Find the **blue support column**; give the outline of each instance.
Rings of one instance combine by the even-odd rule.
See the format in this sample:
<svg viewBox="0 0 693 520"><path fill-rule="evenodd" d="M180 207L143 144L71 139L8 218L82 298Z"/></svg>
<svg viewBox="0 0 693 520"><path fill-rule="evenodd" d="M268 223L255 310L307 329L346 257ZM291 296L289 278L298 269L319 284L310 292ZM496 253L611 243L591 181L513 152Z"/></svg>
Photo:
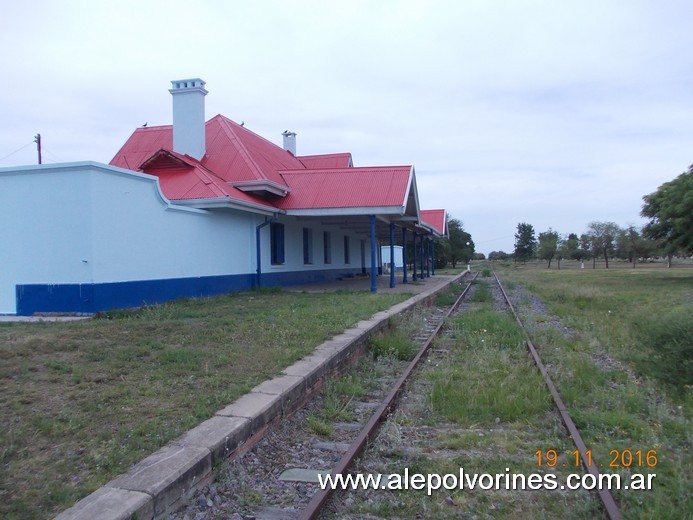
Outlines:
<svg viewBox="0 0 693 520"><path fill-rule="evenodd" d="M391 221L390 226L390 259L391 263L390 270L390 288L395 288L395 266L394 251L395 229L395 225Z"/></svg>
<svg viewBox="0 0 693 520"><path fill-rule="evenodd" d="M431 254L432 262L432 276L435 276L435 243L432 239L431 243L432 255Z"/></svg>
<svg viewBox="0 0 693 520"><path fill-rule="evenodd" d="M375 220L375 215L370 215L370 226L371 258L371 292L377 292L376 263L376 243Z"/></svg>
<svg viewBox="0 0 693 520"><path fill-rule="evenodd" d="M377 274L382 276L383 272L382 251L382 245L379 241L376 247L376 257L377 255L376 262L378 267L376 268L378 269Z"/></svg>
<svg viewBox="0 0 693 520"><path fill-rule="evenodd" d="M421 246L420 247L420 256L421 254L420 262L421 266L420 267L420 280L424 280L425 277L424 270L425 255L424 250L425 237L422 235L420 241Z"/></svg>
<svg viewBox="0 0 693 520"><path fill-rule="evenodd" d="M406 228L403 228L403 246L402 250L403 270L403 282L404 284L408 283L407 274L407 232Z"/></svg>
<svg viewBox="0 0 693 520"><path fill-rule="evenodd" d="M413 232L413 275L412 277L413 281L417 281L417 260L416 262L417 256L416 236L416 232Z"/></svg>
<svg viewBox="0 0 693 520"><path fill-rule="evenodd" d="M431 240L427 237L426 244L426 254L427 258L426 267L426 278L430 277L431 267Z"/></svg>

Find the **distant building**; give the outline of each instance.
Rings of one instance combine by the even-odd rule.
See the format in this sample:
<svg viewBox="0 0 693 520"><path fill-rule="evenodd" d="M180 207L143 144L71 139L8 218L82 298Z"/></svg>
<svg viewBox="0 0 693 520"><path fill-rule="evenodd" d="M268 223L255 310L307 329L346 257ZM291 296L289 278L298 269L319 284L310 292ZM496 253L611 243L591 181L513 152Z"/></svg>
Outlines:
<svg viewBox="0 0 693 520"><path fill-rule="evenodd" d="M395 271L402 271L404 263L403 260L403 248L400 244L393 247L394 257L395 258L391 259L391 248L388 246L381 246L381 260L384 270L389 273L394 266Z"/></svg>
<svg viewBox="0 0 693 520"><path fill-rule="evenodd" d="M204 296L262 286L298 284L370 272L375 290L379 246L446 235L445 212L437 209L426 218L419 205L414 166L354 167L350 153L296 156L296 133L285 131L283 149L220 114L204 122L205 82L197 78L172 82L173 125L137 128L108 165L92 162L0 168L0 217L5 226L0 247L0 313L27 315L39 312L92 312L164 302L179 297Z"/></svg>

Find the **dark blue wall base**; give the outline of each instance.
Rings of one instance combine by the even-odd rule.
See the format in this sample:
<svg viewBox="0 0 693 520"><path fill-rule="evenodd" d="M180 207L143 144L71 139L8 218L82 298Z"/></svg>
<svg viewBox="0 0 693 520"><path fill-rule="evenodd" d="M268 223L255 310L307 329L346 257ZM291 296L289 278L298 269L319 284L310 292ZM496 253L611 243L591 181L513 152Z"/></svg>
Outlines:
<svg viewBox="0 0 693 520"><path fill-rule="evenodd" d="M203 297L248 290L257 285L257 274L244 274L186 278L150 280L89 284L25 284L16 286L17 315L29 316L38 313L85 313L89 314L107 310L129 308L162 303L184 297ZM307 271L262 274L261 286L284 286L331 280L354 274L356 270L335 270Z"/></svg>

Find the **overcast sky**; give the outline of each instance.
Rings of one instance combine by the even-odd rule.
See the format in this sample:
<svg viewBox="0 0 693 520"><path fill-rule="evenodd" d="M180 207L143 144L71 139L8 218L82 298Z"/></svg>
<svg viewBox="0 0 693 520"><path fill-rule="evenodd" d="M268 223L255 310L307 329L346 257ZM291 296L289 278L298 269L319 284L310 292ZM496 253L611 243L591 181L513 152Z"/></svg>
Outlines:
<svg viewBox="0 0 693 520"><path fill-rule="evenodd" d="M693 0L601 0L317 1L285 0L45 1L19 2L0 0L0 167L36 163L35 133L42 134L45 162L93 160L107 163L137 126L171 124L170 80L199 77L207 82L206 118L220 113L279 145L284 129L296 131L299 155L351 151L356 166L414 164L422 209L444 208L463 223L481 252L513 250L513 236L518 222L530 222L538 233L551 227L561 233L582 233L591 220L641 225L642 197L683 172L693 159Z"/></svg>

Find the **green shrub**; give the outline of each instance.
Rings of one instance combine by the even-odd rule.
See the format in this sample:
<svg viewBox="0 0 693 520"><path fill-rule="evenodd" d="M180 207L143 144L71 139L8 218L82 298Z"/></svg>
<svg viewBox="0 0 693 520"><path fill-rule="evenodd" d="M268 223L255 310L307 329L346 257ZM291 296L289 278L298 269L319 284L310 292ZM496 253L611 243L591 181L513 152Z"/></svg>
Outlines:
<svg viewBox="0 0 693 520"><path fill-rule="evenodd" d="M656 379L681 391L687 386L693 385L693 322L689 313L682 309L672 311L661 316L649 315L635 321L632 326L636 336L635 340L640 346L640 355L635 360L638 369L645 375Z"/></svg>

